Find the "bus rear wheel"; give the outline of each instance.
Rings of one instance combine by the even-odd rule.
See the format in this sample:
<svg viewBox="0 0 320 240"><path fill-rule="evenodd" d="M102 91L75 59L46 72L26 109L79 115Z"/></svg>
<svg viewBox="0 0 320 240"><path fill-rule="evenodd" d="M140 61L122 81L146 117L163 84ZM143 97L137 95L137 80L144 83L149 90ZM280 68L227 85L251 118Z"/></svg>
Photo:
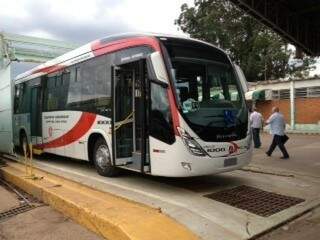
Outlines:
<svg viewBox="0 0 320 240"><path fill-rule="evenodd" d="M110 152L106 142L103 138L99 137L96 141L94 146L93 155L94 164L97 171L100 175L109 177L113 177L117 175L118 173L118 169L114 166L112 165Z"/></svg>
<svg viewBox="0 0 320 240"><path fill-rule="evenodd" d="M28 157L30 152L28 141L27 134L26 136L25 132L22 132L20 138L20 150L23 155L26 154Z"/></svg>

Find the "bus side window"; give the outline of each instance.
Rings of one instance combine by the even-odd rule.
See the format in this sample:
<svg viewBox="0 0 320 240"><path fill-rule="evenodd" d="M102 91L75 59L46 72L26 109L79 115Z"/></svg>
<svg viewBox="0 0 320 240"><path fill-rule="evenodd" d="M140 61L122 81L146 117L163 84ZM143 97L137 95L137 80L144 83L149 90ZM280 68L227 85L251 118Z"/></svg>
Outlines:
<svg viewBox="0 0 320 240"><path fill-rule="evenodd" d="M14 106L14 113L17 114L24 113L28 113L30 110L30 87L26 84L28 83L22 83L18 85L17 84L15 89Z"/></svg>
<svg viewBox="0 0 320 240"><path fill-rule="evenodd" d="M78 65L75 67L70 68L70 74L68 91L66 95L66 109L73 110L80 110L81 96L81 79L80 66Z"/></svg>
<svg viewBox="0 0 320 240"><path fill-rule="evenodd" d="M49 75L46 79L46 84L44 84L44 111L52 111L65 110L66 106L68 90L69 87L70 71L66 69L62 73L60 72Z"/></svg>
<svg viewBox="0 0 320 240"><path fill-rule="evenodd" d="M68 93L67 103L67 109L72 110L77 110L95 113L106 116L111 116L111 66L107 64L107 58L110 56L103 56L94 58L82 63L71 69L70 77L70 81Z"/></svg>
<svg viewBox="0 0 320 240"><path fill-rule="evenodd" d="M61 83L58 89L60 90L58 92L59 98L58 102L59 110L65 110L66 108L68 95L68 91L70 82L70 70L66 69L65 69L62 74L61 77Z"/></svg>
<svg viewBox="0 0 320 240"><path fill-rule="evenodd" d="M47 78L47 85L46 92L47 90L46 98L46 102L45 107L47 111L52 111L57 110L57 102L58 100L56 94L57 78L57 76L55 75L53 75Z"/></svg>
<svg viewBox="0 0 320 240"><path fill-rule="evenodd" d="M21 99L21 84L17 85L16 84L15 89L14 105L14 112L15 114L19 113L19 107Z"/></svg>

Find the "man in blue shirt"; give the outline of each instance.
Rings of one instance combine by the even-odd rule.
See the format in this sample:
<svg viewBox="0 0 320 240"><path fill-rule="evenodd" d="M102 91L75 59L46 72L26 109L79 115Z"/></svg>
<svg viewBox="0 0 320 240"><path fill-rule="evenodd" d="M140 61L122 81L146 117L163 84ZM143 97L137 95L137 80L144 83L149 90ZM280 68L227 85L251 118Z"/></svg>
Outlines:
<svg viewBox="0 0 320 240"><path fill-rule="evenodd" d="M283 155L280 159L288 159L289 155L284 145L283 138L285 134L284 132L285 130L285 121L283 115L279 112L279 108L277 107L273 107L272 111L273 113L266 122L266 124L270 124L270 132L273 136L273 140L270 146L268 151L265 153L270 157L272 153L276 147L277 145L281 151Z"/></svg>

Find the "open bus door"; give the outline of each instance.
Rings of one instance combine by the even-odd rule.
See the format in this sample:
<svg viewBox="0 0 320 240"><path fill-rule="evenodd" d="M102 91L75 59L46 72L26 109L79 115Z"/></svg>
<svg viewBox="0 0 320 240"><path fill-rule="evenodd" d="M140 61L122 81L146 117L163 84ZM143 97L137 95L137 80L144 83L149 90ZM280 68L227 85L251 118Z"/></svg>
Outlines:
<svg viewBox="0 0 320 240"><path fill-rule="evenodd" d="M112 84L113 113L112 116L112 146L113 166L123 166L143 173L148 167L148 136L146 127L147 119L147 93L148 85L146 79L146 61L144 60L137 61L115 66L113 67Z"/></svg>

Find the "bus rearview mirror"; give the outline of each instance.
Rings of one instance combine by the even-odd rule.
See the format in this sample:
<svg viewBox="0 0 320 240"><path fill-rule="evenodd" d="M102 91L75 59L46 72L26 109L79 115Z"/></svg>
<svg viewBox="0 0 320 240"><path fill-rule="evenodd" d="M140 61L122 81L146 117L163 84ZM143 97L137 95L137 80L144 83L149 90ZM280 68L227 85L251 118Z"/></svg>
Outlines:
<svg viewBox="0 0 320 240"><path fill-rule="evenodd" d="M154 52L147 56L148 71L149 77L149 78L160 83L160 84L164 86L168 86L168 78L165 65L163 61L163 59L160 53L158 52Z"/></svg>

